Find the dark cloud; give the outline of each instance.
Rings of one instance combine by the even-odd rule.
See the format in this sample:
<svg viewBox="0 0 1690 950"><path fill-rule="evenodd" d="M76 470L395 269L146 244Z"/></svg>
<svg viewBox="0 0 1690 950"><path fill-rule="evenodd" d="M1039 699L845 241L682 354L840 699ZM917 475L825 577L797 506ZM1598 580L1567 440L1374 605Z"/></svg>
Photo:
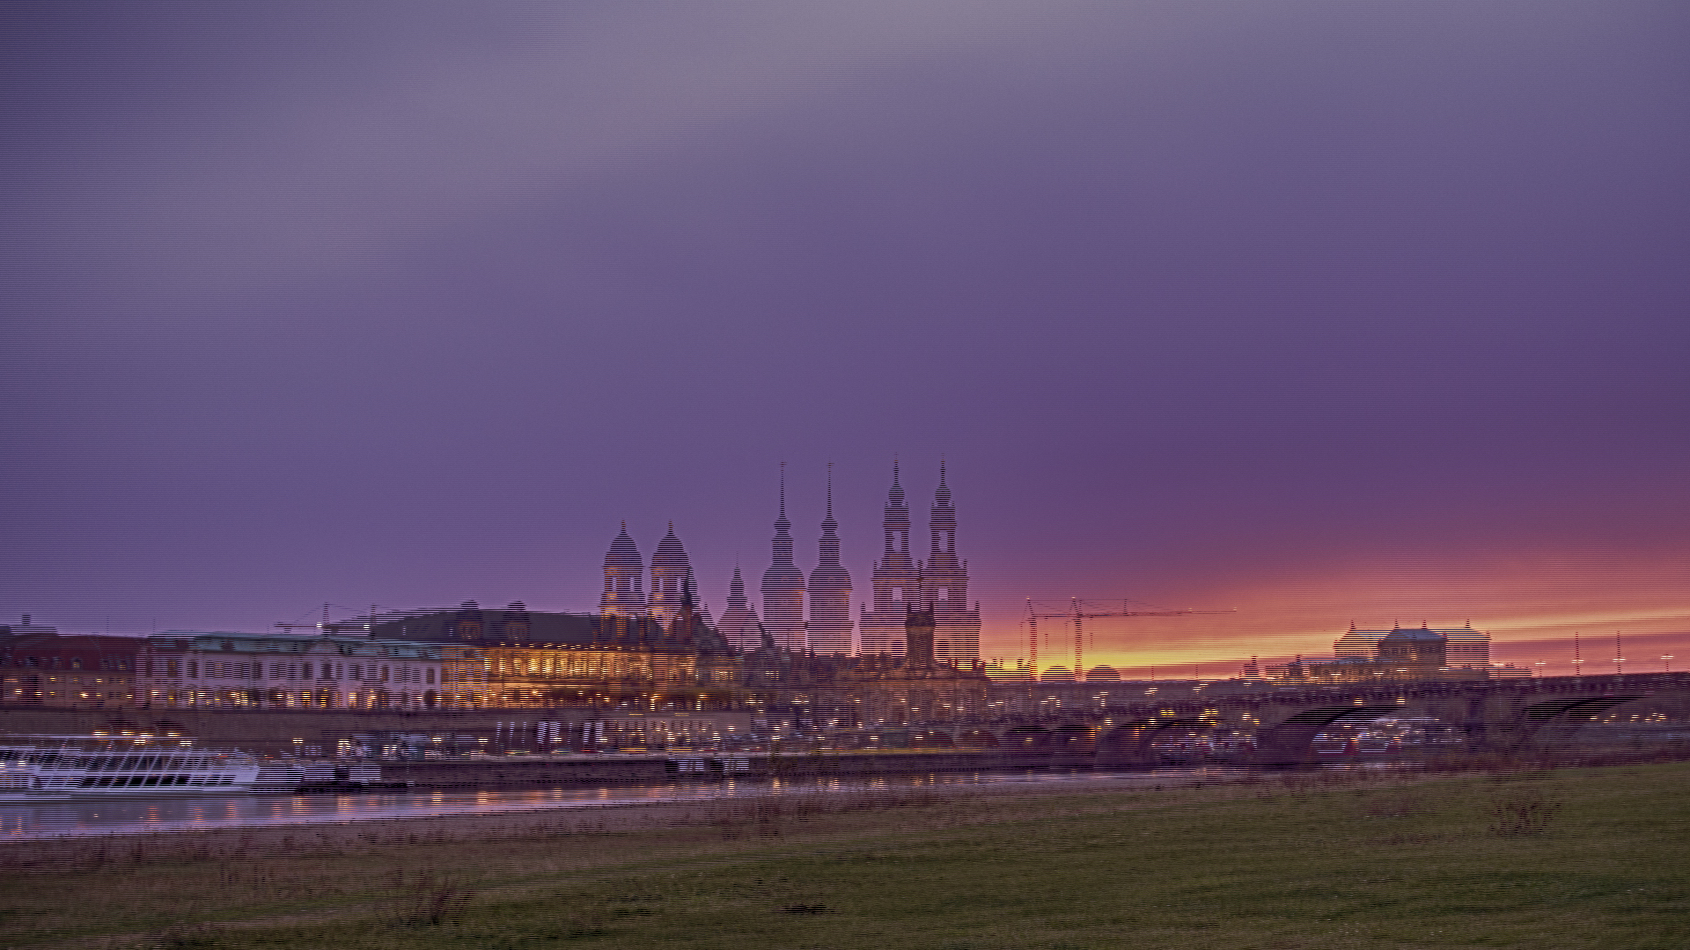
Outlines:
<svg viewBox="0 0 1690 950"><path fill-rule="evenodd" d="M718 603L735 557L754 571L765 557L776 463L790 460L800 551L812 544L823 463L837 460L846 563L865 585L890 456L903 452L918 499L946 454L983 598L1009 605L1028 595L1234 591L1276 558L1217 553L1161 574L1121 570L1150 556L1131 543L1284 545L1314 563L1364 544L1686 543L1690 209L1686 13L1676 4L1104 5L393 7L162 5L16 8L0 59L4 304L5 557L0 609L259 626L311 601L449 602L469 596L579 609L593 603L598 556L625 517L648 548L673 517Z"/></svg>

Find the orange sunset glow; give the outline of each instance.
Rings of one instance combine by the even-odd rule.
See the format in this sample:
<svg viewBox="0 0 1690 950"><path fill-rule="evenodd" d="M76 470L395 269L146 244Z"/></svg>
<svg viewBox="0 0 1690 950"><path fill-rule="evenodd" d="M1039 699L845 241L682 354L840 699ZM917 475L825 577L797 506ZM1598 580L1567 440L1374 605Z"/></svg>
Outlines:
<svg viewBox="0 0 1690 950"><path fill-rule="evenodd" d="M1578 633L1586 673L1613 671L1614 635L1620 632L1628 669L1637 672L1661 670L1663 655L1690 657L1690 552L1669 546L1652 546L1640 552L1585 548L1563 550L1414 552L1410 557L1376 552L1357 555L1335 570L1298 571L1270 564L1259 579L1224 580L1210 585L1182 578L1174 597L1157 602L1156 606L1236 608L1236 614L1087 620L1084 663L1113 666L1127 676L1190 677L1195 663L1203 677L1236 675L1241 664L1253 655L1264 663L1293 657L1330 655L1333 642L1352 624L1364 628L1472 625L1492 636L1492 661L1529 667L1546 675L1571 675L1574 633ZM1024 605L987 608L982 652L1012 663L1029 656ZM1039 667L1073 666L1073 626L1061 620L1040 620Z"/></svg>

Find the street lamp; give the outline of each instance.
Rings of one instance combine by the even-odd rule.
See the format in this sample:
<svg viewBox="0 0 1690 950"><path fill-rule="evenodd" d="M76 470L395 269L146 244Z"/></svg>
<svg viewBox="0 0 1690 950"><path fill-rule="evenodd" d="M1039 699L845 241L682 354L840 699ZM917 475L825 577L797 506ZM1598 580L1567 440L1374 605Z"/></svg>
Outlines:
<svg viewBox="0 0 1690 950"><path fill-rule="evenodd" d="M1536 661L1535 666L1537 667L1536 674L1539 678L1542 678L1546 661Z"/></svg>
<svg viewBox="0 0 1690 950"><path fill-rule="evenodd" d="M1660 658L1663 660L1663 672L1670 673L1670 661L1674 658L1673 655L1664 655Z"/></svg>

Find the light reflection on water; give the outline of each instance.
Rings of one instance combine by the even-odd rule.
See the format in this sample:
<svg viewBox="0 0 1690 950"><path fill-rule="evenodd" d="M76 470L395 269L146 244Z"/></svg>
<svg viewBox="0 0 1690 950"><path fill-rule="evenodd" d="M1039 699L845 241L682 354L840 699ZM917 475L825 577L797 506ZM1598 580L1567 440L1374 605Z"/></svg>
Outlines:
<svg viewBox="0 0 1690 950"><path fill-rule="evenodd" d="M669 802L708 801L740 797L958 785L1082 783L1150 783L1220 774L1223 770L1178 770L1129 773L1083 772L948 773L814 780L727 780L703 783L674 783L618 787L478 790L326 795L233 795L134 799L88 799L0 805L0 840L20 841L30 839L342 823L361 821L608 807Z"/></svg>

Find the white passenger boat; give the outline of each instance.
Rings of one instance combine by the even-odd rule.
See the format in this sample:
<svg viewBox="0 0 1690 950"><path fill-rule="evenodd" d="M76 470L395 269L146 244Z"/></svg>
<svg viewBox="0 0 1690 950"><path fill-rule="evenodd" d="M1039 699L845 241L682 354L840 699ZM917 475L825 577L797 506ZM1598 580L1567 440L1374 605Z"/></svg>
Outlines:
<svg viewBox="0 0 1690 950"><path fill-rule="evenodd" d="M42 790L38 768L44 756L55 754L44 750L32 744L7 743L0 746L0 804L39 801L45 798L64 798L69 796L62 794L49 794Z"/></svg>
<svg viewBox="0 0 1690 950"><path fill-rule="evenodd" d="M0 801L39 801L47 798L133 796L243 792L256 788L261 763L251 754L194 749L188 740L141 737L40 737L0 745Z"/></svg>

